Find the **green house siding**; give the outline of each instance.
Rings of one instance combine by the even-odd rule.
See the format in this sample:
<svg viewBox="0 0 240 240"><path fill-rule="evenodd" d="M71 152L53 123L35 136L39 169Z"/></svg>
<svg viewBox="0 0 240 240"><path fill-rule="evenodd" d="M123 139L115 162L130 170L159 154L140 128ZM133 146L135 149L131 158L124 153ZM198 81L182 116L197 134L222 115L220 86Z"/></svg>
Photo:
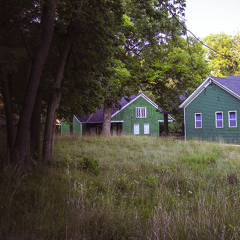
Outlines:
<svg viewBox="0 0 240 240"><path fill-rule="evenodd" d="M79 123L79 122L74 116L73 119L73 134L79 136L83 135L82 134L81 123Z"/></svg>
<svg viewBox="0 0 240 240"><path fill-rule="evenodd" d="M122 129L124 134L134 134L134 124L139 124L140 135L144 135L144 123L148 123L149 125L149 134L147 135L154 136L159 136L159 125L158 120L163 120L163 115L156 111L157 109L142 97L139 97L139 98L120 111L119 113L112 117L112 121L124 121L122 127L124 128ZM146 118L137 118L136 115L136 107L146 107Z"/></svg>
<svg viewBox="0 0 240 240"><path fill-rule="evenodd" d="M61 132L62 135L69 135L70 133L69 123L65 122L63 122L61 126L62 129Z"/></svg>
<svg viewBox="0 0 240 240"><path fill-rule="evenodd" d="M82 130L81 123L79 123L79 122L74 116L73 118L73 134L79 136L83 135L82 134ZM62 125L62 130L61 134L64 135L69 135L70 133L70 126L68 122L63 122Z"/></svg>
<svg viewBox="0 0 240 240"><path fill-rule="evenodd" d="M200 93L185 109L185 124L186 138L189 139L194 139L192 138L214 141L221 141L235 143L240 143L240 101L236 98L231 95L221 88L214 84L211 84ZM229 127L228 118L228 111L236 111L237 121L237 127L231 128ZM223 112L223 128L216 128L215 121L215 112ZM195 126L195 113L202 113L202 128L196 129Z"/></svg>

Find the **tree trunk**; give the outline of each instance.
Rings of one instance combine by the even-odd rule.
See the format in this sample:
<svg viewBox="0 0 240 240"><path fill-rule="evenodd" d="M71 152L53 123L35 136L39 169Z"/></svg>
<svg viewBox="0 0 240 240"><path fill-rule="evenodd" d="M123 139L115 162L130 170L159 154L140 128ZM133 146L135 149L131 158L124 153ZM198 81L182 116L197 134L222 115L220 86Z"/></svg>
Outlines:
<svg viewBox="0 0 240 240"><path fill-rule="evenodd" d="M104 103L103 116L102 134L102 136L110 136L111 134L111 118L113 106L116 99L119 95L125 86L126 85L122 83L120 88L114 93L111 100L109 99L105 99Z"/></svg>
<svg viewBox="0 0 240 240"><path fill-rule="evenodd" d="M1 80L2 78L2 90L4 105L5 114L6 118L7 136L7 144L9 152L11 152L12 149L14 144L14 137L13 118L13 114L11 102L11 95L9 85L9 76L6 70L5 71L3 67L2 69L4 70L0 73L2 74Z"/></svg>
<svg viewBox="0 0 240 240"><path fill-rule="evenodd" d="M63 77L65 65L66 65L67 58L71 48L74 38L75 34L74 33L74 27L75 23L73 18L69 25L67 36L65 40L61 54L59 59L58 66L52 91L48 106L46 123L44 135L43 150L43 162L48 165L53 156L53 152L55 132L56 119L57 115L56 113L61 99L61 93L60 89ZM76 11L78 12L82 9L83 0L82 0Z"/></svg>
<svg viewBox="0 0 240 240"><path fill-rule="evenodd" d="M71 117L69 121L71 123L69 125L70 135L73 135L73 117Z"/></svg>
<svg viewBox="0 0 240 240"><path fill-rule="evenodd" d="M102 135L103 136L110 136L111 132L111 118L113 106L113 101L111 100L107 99L104 101L103 118Z"/></svg>
<svg viewBox="0 0 240 240"><path fill-rule="evenodd" d="M41 88L39 88L38 91L35 103L31 120L30 133L30 154L35 160L39 160L40 158L40 134L41 116L41 111L42 93Z"/></svg>
<svg viewBox="0 0 240 240"><path fill-rule="evenodd" d="M42 157L43 161L45 164L49 164L51 157L53 154L54 139L55 135L56 115L57 115L56 112L58 105L60 101L61 92L56 89L52 91L47 110L47 116L45 126L44 137L42 153Z"/></svg>
<svg viewBox="0 0 240 240"><path fill-rule="evenodd" d="M164 113L164 136L168 136L168 114L166 113Z"/></svg>
<svg viewBox="0 0 240 240"><path fill-rule="evenodd" d="M55 121L53 122L52 135L51 143L50 152L50 159L52 159L53 158L54 150L55 134L56 128L56 121ZM54 118L56 120L57 114L55 111Z"/></svg>
<svg viewBox="0 0 240 240"><path fill-rule="evenodd" d="M37 51L33 58L32 66L30 75L21 112L19 122L14 148L13 148L11 160L14 165L22 165L24 168L24 164L29 164L25 162L26 156L26 149L28 136L32 114L40 81L42 70L48 54L54 30L54 22L56 14L56 10L57 0L50 0L44 2L42 13L42 34L40 43Z"/></svg>

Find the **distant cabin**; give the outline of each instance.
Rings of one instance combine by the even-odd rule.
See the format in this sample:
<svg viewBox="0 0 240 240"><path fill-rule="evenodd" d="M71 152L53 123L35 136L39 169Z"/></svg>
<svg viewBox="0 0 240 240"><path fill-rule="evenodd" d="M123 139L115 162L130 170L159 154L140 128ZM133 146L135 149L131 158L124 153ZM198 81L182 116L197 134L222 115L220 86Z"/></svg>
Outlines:
<svg viewBox="0 0 240 240"><path fill-rule="evenodd" d="M240 143L240 76L232 76L228 77L208 77L179 107L184 109L185 140L196 139L212 141L222 141L228 143Z"/></svg>
<svg viewBox="0 0 240 240"><path fill-rule="evenodd" d="M154 136L158 136L163 133L164 119L164 114L160 113L158 105L141 92L139 94L128 97L123 97L118 103L119 109L116 108L112 110L111 123L111 135L119 135L123 134L128 135ZM68 122L62 122L62 135L67 135L71 132L75 135L88 135L93 136L100 135L102 130L103 114L103 108L97 110L96 113L89 114L88 116L82 116L74 115L71 127ZM167 122L170 123L175 119L168 114L167 115Z"/></svg>

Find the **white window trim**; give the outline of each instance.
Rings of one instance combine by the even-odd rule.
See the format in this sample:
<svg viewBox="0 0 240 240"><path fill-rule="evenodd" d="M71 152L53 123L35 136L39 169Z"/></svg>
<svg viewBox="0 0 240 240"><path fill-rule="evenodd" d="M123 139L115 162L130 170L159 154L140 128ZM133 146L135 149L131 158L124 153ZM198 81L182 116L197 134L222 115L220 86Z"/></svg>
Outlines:
<svg viewBox="0 0 240 240"><path fill-rule="evenodd" d="M136 107L136 118L142 118L147 118L147 111L146 107ZM145 109L145 116L143 117L142 114L142 109ZM140 109L140 116L137 116L137 109Z"/></svg>
<svg viewBox="0 0 240 240"><path fill-rule="evenodd" d="M215 112L215 127L218 128L224 128L223 114L223 112L221 111L217 111L219 112ZM220 113L222 114L222 127L218 127L217 124L217 114Z"/></svg>
<svg viewBox="0 0 240 240"><path fill-rule="evenodd" d="M145 135L149 135L150 133L150 124L148 123L144 123L144 133ZM148 132L145 131L145 126L148 126Z"/></svg>
<svg viewBox="0 0 240 240"><path fill-rule="evenodd" d="M235 110L231 111L228 111L228 118L229 128L236 128L237 126L237 111ZM236 125L234 126L230 126L230 119L231 121L230 117L230 113L233 113L231 112L235 112L235 117Z"/></svg>
<svg viewBox="0 0 240 240"><path fill-rule="evenodd" d="M201 129L202 127L202 113L195 113L195 128L197 129ZM196 115L197 115L200 114L201 116L201 121L197 120L196 119ZM198 122L196 121L201 122L201 127L197 127L196 125L198 125L196 123Z"/></svg>
<svg viewBox="0 0 240 240"><path fill-rule="evenodd" d="M135 124L134 123L133 128L134 135L139 135L140 133L140 125L139 124ZM138 128L138 133L135 133L135 126L139 127Z"/></svg>

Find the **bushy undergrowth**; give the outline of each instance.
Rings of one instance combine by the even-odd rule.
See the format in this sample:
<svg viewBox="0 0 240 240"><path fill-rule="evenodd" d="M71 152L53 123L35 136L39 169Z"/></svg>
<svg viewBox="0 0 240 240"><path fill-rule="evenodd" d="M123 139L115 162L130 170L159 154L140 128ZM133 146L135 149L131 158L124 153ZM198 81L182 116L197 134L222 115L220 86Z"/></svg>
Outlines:
<svg viewBox="0 0 240 240"><path fill-rule="evenodd" d="M25 175L20 172L12 174L6 167L1 174L0 190L0 239L240 239L240 194L239 190L240 148L224 145L195 141L187 142L147 137L126 137L97 138L60 138L56 140L55 156L50 168L40 169L29 175Z"/></svg>

